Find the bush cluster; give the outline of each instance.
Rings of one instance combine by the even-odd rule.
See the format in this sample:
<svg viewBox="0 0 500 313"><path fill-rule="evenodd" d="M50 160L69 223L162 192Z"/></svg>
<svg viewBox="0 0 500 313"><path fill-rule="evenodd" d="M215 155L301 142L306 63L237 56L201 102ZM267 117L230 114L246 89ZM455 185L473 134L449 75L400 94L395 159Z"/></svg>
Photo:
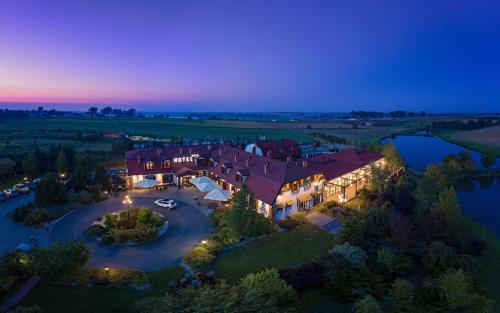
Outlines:
<svg viewBox="0 0 500 313"><path fill-rule="evenodd" d="M12 217L13 221L18 223L23 222L26 226L33 227L37 227L41 226L47 222L50 217L49 212L45 209L37 207L33 203L29 203L15 209L14 209Z"/></svg>

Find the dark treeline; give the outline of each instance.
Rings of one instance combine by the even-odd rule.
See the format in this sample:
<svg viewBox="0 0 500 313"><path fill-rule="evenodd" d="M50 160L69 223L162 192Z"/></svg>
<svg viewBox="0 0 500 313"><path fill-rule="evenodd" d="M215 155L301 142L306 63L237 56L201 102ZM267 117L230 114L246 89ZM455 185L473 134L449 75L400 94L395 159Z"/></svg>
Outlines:
<svg viewBox="0 0 500 313"><path fill-rule="evenodd" d="M426 112L422 111L418 112L396 111L394 111L387 113L381 112L365 111L353 111L349 114L353 118L365 119L374 118L382 118L387 117L396 118L419 117L423 117L427 116Z"/></svg>
<svg viewBox="0 0 500 313"><path fill-rule="evenodd" d="M132 108L127 110L118 109L116 108L112 108L111 106L107 106L100 109L100 110L96 107L91 107L88 109L88 113L92 116L97 116L101 115L103 116L112 115L115 117L135 117L136 115L136 110Z"/></svg>
<svg viewBox="0 0 500 313"><path fill-rule="evenodd" d="M462 120L445 120L432 122L430 125L432 128L449 129L471 130L475 130L493 126L500 125L500 119L496 119L487 117L481 118L466 121Z"/></svg>

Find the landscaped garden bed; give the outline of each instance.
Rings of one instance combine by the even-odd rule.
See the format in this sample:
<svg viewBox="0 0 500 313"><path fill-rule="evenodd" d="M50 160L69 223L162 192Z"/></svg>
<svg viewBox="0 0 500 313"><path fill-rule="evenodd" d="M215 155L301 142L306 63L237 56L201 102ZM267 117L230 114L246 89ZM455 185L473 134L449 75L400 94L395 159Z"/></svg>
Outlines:
<svg viewBox="0 0 500 313"><path fill-rule="evenodd" d="M112 244L134 244L151 242L155 240L165 233L168 227L168 222L164 216L147 208L134 208L127 210L123 210L107 214L103 217L95 221L88 229L88 233L96 236L105 243Z"/></svg>

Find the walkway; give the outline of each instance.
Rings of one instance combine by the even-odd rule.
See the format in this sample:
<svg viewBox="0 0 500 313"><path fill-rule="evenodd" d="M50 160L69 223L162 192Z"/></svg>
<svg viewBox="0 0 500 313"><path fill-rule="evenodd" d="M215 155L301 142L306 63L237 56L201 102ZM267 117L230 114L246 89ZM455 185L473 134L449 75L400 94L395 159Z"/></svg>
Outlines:
<svg viewBox="0 0 500 313"><path fill-rule="evenodd" d="M31 290L38 282L41 278L37 276L33 276L27 281L25 283L11 298L1 305L0 306L0 312L6 312L10 309L26 296Z"/></svg>
<svg viewBox="0 0 500 313"><path fill-rule="evenodd" d="M341 233L342 227L342 222L339 220L331 217L325 214L316 212L312 212L306 216L307 220L313 224L317 225L318 226L324 230L335 235L339 235Z"/></svg>

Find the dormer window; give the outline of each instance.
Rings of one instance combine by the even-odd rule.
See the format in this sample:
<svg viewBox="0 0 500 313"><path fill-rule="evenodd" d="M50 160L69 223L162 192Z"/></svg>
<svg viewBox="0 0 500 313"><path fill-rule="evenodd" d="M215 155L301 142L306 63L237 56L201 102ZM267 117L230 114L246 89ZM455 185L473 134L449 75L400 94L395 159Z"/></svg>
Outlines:
<svg viewBox="0 0 500 313"><path fill-rule="evenodd" d="M170 160L166 160L162 162L162 168L165 169L170 169L171 167L171 162Z"/></svg>
<svg viewBox="0 0 500 313"><path fill-rule="evenodd" d="M145 164L145 170L154 170L154 162L150 161L147 161Z"/></svg>

